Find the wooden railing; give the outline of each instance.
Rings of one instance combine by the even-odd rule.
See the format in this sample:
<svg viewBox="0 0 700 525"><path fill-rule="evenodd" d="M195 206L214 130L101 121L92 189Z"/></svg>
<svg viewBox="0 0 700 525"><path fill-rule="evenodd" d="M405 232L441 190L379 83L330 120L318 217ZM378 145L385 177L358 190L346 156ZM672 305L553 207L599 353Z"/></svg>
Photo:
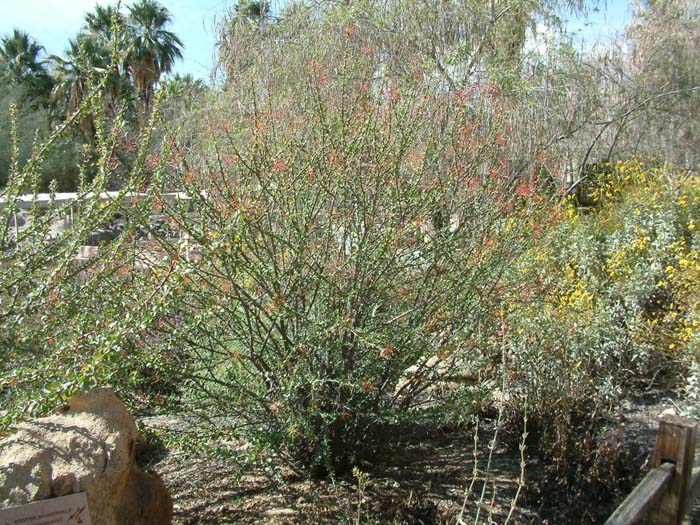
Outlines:
<svg viewBox="0 0 700 525"><path fill-rule="evenodd" d="M695 461L697 424L691 420L675 416L665 416L660 422L653 457L652 469L621 504L607 521L605 525L629 525L637 523L643 523L651 525L680 525L700 493L700 461Z"/></svg>

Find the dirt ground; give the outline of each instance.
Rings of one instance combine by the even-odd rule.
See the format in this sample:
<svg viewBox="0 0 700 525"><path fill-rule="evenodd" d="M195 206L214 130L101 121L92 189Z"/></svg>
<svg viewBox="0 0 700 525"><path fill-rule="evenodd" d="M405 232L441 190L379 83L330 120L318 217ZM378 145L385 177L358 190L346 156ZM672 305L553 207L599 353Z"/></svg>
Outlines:
<svg viewBox="0 0 700 525"><path fill-rule="evenodd" d="M234 460L214 458L195 453L162 450L148 458L145 465L161 474L173 497L176 524L271 524L276 525L309 524L393 524L419 525L494 523L529 524L592 523L575 513L567 516L548 508L549 496L536 488L543 469L535 460L526 458L525 484L514 505L520 474L520 456L517 447L497 444L489 461L489 446L494 434L493 426L485 422L478 431L476 449L474 429L465 427L436 429L425 428L397 431L395 440L383 450L379 458L359 466L366 479L362 484L351 472L333 481L309 480L276 467L268 469L243 467ZM639 472L645 472L653 449L658 416L665 411L683 412L679 402L669 397L653 396L628 402L624 416L615 430L624 442L634 449L633 461L639 462ZM696 509L687 523L700 524L700 511ZM158 428L158 420L145 421L147 427Z"/></svg>
<svg viewBox="0 0 700 525"><path fill-rule="evenodd" d="M352 472L333 481L306 480L283 471L275 475L260 469L249 470L241 478L234 462L188 455L184 453L167 453L149 466L160 473L174 497L176 520L178 524L221 523L254 524L341 524L345 523L452 524L457 523L474 474L474 436L463 429L423 430L406 435L384 450L380 459L361 465L360 470L368 476L361 487ZM519 466L506 449L496 448L490 464L489 482L481 498L487 459L489 434L482 430L480 438L477 477L462 514L467 523L472 522L478 507L481 518L490 516L494 522L504 522L518 486ZM512 512L511 523L539 523L536 513L517 505Z"/></svg>

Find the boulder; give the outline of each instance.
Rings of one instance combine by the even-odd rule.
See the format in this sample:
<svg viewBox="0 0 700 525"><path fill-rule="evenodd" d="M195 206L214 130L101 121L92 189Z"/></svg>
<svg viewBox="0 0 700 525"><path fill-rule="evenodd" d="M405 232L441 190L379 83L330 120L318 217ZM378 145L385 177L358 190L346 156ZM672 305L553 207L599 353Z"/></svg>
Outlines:
<svg viewBox="0 0 700 525"><path fill-rule="evenodd" d="M0 507L17 506L49 498L86 491L92 525L144 525L172 523L173 509L172 500L162 480L154 472L144 472L136 462L136 447L140 439L134 418L110 388L98 388L86 393L80 394L71 399L61 413L26 421L18 425L17 432L0 441Z"/></svg>
<svg viewBox="0 0 700 525"><path fill-rule="evenodd" d="M470 363L464 358L447 355L443 356L434 355L421 357L414 365L404 370L395 388L395 394L401 397L413 396L414 391L418 391L419 395L412 398L416 404L430 405L439 399L456 391L462 386L474 387L478 385L480 381L479 374L474 373L470 367Z"/></svg>

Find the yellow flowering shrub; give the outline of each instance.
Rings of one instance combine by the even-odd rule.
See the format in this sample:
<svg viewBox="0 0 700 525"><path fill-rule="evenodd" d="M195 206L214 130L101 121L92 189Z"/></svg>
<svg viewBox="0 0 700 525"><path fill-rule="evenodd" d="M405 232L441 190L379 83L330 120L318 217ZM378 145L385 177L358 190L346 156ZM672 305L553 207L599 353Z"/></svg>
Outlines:
<svg viewBox="0 0 700 525"><path fill-rule="evenodd" d="M700 182L697 175L680 174L668 168L631 160L600 167L589 189L585 208L574 195L562 201L510 273L510 289L503 318L508 327L506 360L512 380L512 413L517 419L525 402L546 454L564 466L569 462L594 468L601 421L618 407L625 393L641 383L646 386L661 379L678 384L683 381L683 373L700 359L700 291L700 236L696 227L700 211Z"/></svg>

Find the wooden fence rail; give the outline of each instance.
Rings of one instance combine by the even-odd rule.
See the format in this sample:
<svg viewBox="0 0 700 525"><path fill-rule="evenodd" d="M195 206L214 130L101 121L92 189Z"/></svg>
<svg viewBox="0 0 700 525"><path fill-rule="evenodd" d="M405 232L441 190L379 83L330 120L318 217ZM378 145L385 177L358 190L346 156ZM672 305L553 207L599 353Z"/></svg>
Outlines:
<svg viewBox="0 0 700 525"><path fill-rule="evenodd" d="M630 525L641 522L651 525L680 525L700 491L700 465L694 466L696 443L697 425L694 421L676 416L666 416L660 421L653 457L652 469L623 502L606 522L606 525Z"/></svg>

